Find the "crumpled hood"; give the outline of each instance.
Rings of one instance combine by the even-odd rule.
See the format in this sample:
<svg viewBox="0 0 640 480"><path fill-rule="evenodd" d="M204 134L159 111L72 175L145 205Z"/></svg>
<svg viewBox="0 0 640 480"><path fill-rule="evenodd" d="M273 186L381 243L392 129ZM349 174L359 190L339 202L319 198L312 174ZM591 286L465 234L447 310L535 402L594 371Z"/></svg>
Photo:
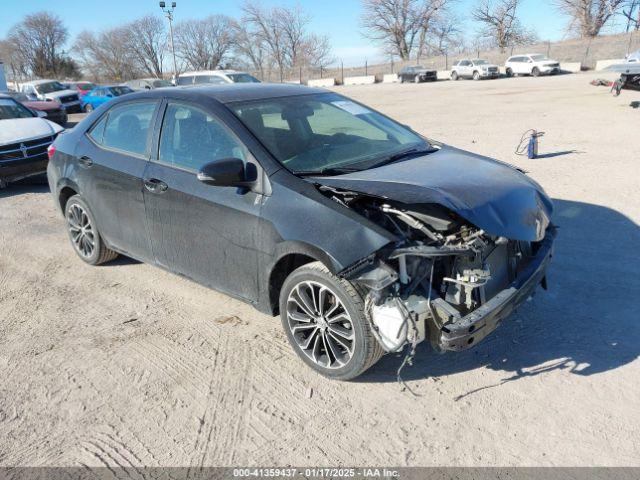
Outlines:
<svg viewBox="0 0 640 480"><path fill-rule="evenodd" d="M0 146L3 145L26 141L46 136L51 136L60 132L64 129L56 124L45 119L35 117L31 118L27 118L0 120Z"/></svg>
<svg viewBox="0 0 640 480"><path fill-rule="evenodd" d="M492 159L444 145L438 152L368 170L331 177L308 177L314 183L353 191L407 204L429 203L442 205L491 235L526 241L538 241L543 238L551 217L553 208L551 201L540 185L512 167Z"/></svg>

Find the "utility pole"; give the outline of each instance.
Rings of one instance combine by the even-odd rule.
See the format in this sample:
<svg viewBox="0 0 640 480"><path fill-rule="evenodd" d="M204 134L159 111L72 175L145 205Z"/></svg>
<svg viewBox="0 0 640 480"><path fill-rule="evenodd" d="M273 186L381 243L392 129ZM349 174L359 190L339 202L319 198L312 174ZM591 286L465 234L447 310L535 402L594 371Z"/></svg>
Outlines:
<svg viewBox="0 0 640 480"><path fill-rule="evenodd" d="M177 74L178 76L177 68L177 64L175 51L173 29L172 25L173 17L173 13L176 6L176 2L171 2L171 8L167 8L164 1L160 1L159 5L168 20L170 32L170 40L173 59L174 69L174 80L177 84Z"/></svg>

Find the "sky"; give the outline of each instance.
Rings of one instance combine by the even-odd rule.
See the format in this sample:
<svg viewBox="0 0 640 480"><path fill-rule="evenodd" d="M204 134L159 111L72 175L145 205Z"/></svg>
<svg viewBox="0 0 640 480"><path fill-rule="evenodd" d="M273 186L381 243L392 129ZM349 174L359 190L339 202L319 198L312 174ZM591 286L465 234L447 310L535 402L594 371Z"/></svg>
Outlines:
<svg viewBox="0 0 640 480"><path fill-rule="evenodd" d="M27 14L43 10L51 11L59 15L66 23L72 39L83 30L98 31L118 25L149 13L161 14L157 0L109 0L95 1L79 0L0 0L0 38L4 37L9 29ZM310 29L315 33L327 35L331 41L333 56L347 66L364 64L365 60L372 63L383 59L378 47L363 36L360 28L361 0L282 0L262 0L263 6L278 5L294 5L298 2L312 18ZM539 39L555 41L565 38L565 19L554 8L549 0L523 0L518 12L523 24L537 31ZM200 18L216 13L237 17L241 15L241 0L178 0L174 15L176 21L192 18ZM478 25L468 19L470 10L477 0L456 0L454 8L462 18L467 18L462 29L472 37Z"/></svg>

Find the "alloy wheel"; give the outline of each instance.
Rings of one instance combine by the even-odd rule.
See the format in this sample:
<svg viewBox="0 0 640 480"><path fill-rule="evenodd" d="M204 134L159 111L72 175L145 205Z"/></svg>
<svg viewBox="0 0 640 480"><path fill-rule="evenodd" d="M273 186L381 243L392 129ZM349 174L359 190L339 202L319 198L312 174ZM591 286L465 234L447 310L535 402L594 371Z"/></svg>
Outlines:
<svg viewBox="0 0 640 480"><path fill-rule="evenodd" d="M71 239L76 249L81 256L88 258L92 255L95 249L95 234L89 218L85 210L79 204L73 203L67 210L66 217Z"/></svg>
<svg viewBox="0 0 640 480"><path fill-rule="evenodd" d="M294 340L299 348L309 359L322 368L331 369L341 368L348 363L354 353L355 337L351 316L334 291L325 285L312 281L304 281L297 284L290 292L287 301L287 323Z"/></svg>

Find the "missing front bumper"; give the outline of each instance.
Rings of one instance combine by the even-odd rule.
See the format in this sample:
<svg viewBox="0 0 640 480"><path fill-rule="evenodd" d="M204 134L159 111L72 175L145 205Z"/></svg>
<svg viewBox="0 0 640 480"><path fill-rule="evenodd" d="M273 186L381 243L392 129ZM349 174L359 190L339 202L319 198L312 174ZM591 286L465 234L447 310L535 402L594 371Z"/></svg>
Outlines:
<svg viewBox="0 0 640 480"><path fill-rule="evenodd" d="M453 308L447 308L446 303L433 302L437 325L432 329L431 343L440 350L457 351L466 349L476 344L497 328L502 321L511 314L528 298L532 295L539 284L544 282L547 269L553 255L553 244L555 237L555 230L550 227L535 256L527 266L508 287L497 294L490 300L469 314L462 316Z"/></svg>

